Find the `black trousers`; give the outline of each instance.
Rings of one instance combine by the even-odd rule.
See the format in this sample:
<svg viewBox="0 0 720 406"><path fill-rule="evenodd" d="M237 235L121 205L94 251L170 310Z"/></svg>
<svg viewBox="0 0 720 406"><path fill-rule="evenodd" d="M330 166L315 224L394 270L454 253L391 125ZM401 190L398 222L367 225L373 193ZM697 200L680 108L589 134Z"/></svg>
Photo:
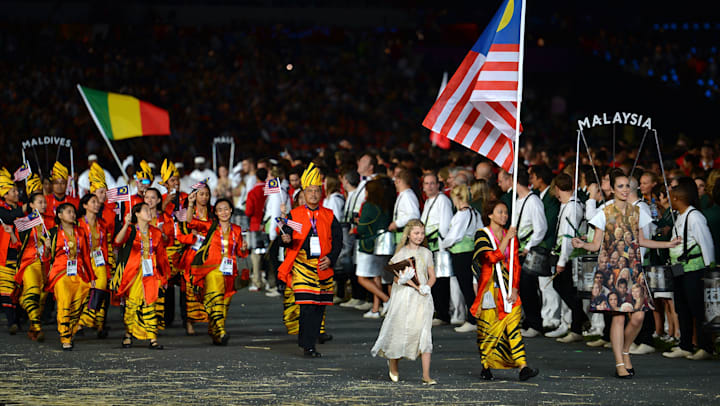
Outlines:
<svg viewBox="0 0 720 406"><path fill-rule="evenodd" d="M325 307L320 305L306 304L300 304L298 344L301 347L306 350L315 348L318 338L320 334L320 330L325 309Z"/></svg>
<svg viewBox="0 0 720 406"><path fill-rule="evenodd" d="M281 240L279 236L272 241L271 242L267 254L266 280L269 288L275 288L277 281L277 272L280 265L281 264L278 258Z"/></svg>
<svg viewBox="0 0 720 406"><path fill-rule="evenodd" d="M544 331L542 325L541 308L542 304L539 293L539 282L537 276L521 271L519 286L519 294L521 301L523 310L525 317L523 323L523 328L527 329L531 328L540 332ZM523 259L520 259L521 263Z"/></svg>
<svg viewBox="0 0 720 406"><path fill-rule="evenodd" d="M581 334L583 325L590 320L583 309L582 302L577 293L577 289L573 286L572 275L572 270L568 267L553 279L553 286L563 301L571 309L572 320L570 330L575 333Z"/></svg>
<svg viewBox="0 0 720 406"><path fill-rule="evenodd" d="M473 252L465 252L467 253L451 254L454 273L457 279L468 310L466 319L469 323L474 324L476 323L475 317L471 314L470 309L475 300L476 293L473 287L473 279L472 264Z"/></svg>
<svg viewBox="0 0 720 406"><path fill-rule="evenodd" d="M450 277L438 277L434 285L432 286L431 291L433 299L435 311L435 317L448 323L451 321L449 309L450 301Z"/></svg>
<svg viewBox="0 0 720 406"><path fill-rule="evenodd" d="M710 335L703 331L703 323L705 319L703 271L693 271L674 278L675 290L674 297L676 310L678 314L681 337L679 347L684 350L692 352L693 348L692 340L693 336L693 326L696 330L698 348L703 349L712 354L712 341Z"/></svg>

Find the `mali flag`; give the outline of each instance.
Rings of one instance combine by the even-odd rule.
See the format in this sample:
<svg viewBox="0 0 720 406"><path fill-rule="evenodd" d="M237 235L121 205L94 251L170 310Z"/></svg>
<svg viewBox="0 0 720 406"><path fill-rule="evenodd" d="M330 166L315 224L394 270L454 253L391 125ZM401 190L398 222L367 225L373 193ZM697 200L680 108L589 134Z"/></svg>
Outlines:
<svg viewBox="0 0 720 406"><path fill-rule="evenodd" d="M152 135L169 135L170 131L168 111L131 96L115 93L104 92L76 85L83 98L95 123L102 134L109 140L119 140L136 137Z"/></svg>

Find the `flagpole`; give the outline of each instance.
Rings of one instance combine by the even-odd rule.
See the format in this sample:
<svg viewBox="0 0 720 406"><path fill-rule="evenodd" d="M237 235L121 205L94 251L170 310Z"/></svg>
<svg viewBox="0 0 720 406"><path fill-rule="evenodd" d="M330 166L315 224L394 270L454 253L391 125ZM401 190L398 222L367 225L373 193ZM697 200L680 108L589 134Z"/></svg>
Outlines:
<svg viewBox="0 0 720 406"><path fill-rule="evenodd" d="M113 156L118 166L125 181L130 182L120 160L110 141L104 132L100 123L83 92L81 86L77 84L77 88L93 120L101 134Z"/></svg>
<svg viewBox="0 0 720 406"><path fill-rule="evenodd" d="M523 70L524 48L525 17L526 5L526 1L523 0L521 8L520 33L519 46L518 75L518 88L516 101L517 105L517 111L515 127L515 136L513 152L513 178L511 219L513 219L516 210L517 190L518 172L519 150L520 121L521 113L521 106L523 86ZM513 253L515 248L514 245L517 238L512 238L510 245L510 256L509 267L510 287L514 277L514 263L515 255ZM508 292L511 296L513 292ZM504 303L506 306L508 303Z"/></svg>

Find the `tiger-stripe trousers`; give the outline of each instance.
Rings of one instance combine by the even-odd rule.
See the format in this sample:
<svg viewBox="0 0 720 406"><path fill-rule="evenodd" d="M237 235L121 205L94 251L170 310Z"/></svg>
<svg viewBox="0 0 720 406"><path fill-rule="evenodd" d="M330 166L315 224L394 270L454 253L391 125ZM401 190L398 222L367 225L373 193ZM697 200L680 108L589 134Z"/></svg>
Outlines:
<svg viewBox="0 0 720 406"><path fill-rule="evenodd" d="M42 265L39 260L34 262L26 268L23 274L23 280L22 291L20 296L19 303L28 315L30 332L37 332L42 331L41 322L41 318L43 311L46 298L48 294L44 289L44 281Z"/></svg>
<svg viewBox="0 0 720 406"><path fill-rule="evenodd" d="M56 299L57 311L57 327L61 343L66 344L72 343L74 336L78 329L83 306L89 291L89 284L85 283L78 275L73 276L61 275L54 286L54 294Z"/></svg>
<svg viewBox="0 0 720 406"><path fill-rule="evenodd" d="M512 311L501 320L498 319L497 309L482 309L477 320L477 344L483 367L493 369L507 369L520 367L527 363L524 345L520 329L521 317L521 306L515 306ZM489 287L495 296L497 290L492 282L488 282Z"/></svg>
<svg viewBox="0 0 720 406"><path fill-rule="evenodd" d="M144 288L142 280L142 272L137 272L137 275L133 283L125 300L124 321L127 333L140 340L152 340L157 339L157 316L155 303L147 304L145 301Z"/></svg>

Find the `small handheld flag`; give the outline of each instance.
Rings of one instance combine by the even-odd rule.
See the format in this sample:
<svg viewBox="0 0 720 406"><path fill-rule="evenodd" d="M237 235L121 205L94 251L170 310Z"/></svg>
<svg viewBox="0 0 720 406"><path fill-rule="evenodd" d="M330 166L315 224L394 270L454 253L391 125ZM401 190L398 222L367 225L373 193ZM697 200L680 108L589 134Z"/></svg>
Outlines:
<svg viewBox="0 0 720 406"><path fill-rule="evenodd" d="M26 231L36 226L43 224L43 220L41 216L37 211L34 211L27 216L15 219L14 222L18 232Z"/></svg>
<svg viewBox="0 0 720 406"><path fill-rule="evenodd" d="M12 179L16 182L22 181L28 178L31 174L32 173L30 167L26 164L28 163L24 163L19 169L14 172L14 179Z"/></svg>
<svg viewBox="0 0 720 406"><path fill-rule="evenodd" d="M112 188L107 191L107 203L121 202L125 201L130 202L131 198L129 191L129 187L127 185L113 188Z"/></svg>
<svg viewBox="0 0 720 406"><path fill-rule="evenodd" d="M191 186L191 187L193 190L197 190L203 188L207 186L207 182L209 181L209 178L207 178L203 180Z"/></svg>
<svg viewBox="0 0 720 406"><path fill-rule="evenodd" d="M302 233L302 224L293 220L280 217L276 217L276 221L282 228L283 224L288 226L293 230L299 233Z"/></svg>
<svg viewBox="0 0 720 406"><path fill-rule="evenodd" d="M267 196L273 194L280 193L281 191L280 186L280 182L278 178L274 178L267 181L264 187L264 195Z"/></svg>

